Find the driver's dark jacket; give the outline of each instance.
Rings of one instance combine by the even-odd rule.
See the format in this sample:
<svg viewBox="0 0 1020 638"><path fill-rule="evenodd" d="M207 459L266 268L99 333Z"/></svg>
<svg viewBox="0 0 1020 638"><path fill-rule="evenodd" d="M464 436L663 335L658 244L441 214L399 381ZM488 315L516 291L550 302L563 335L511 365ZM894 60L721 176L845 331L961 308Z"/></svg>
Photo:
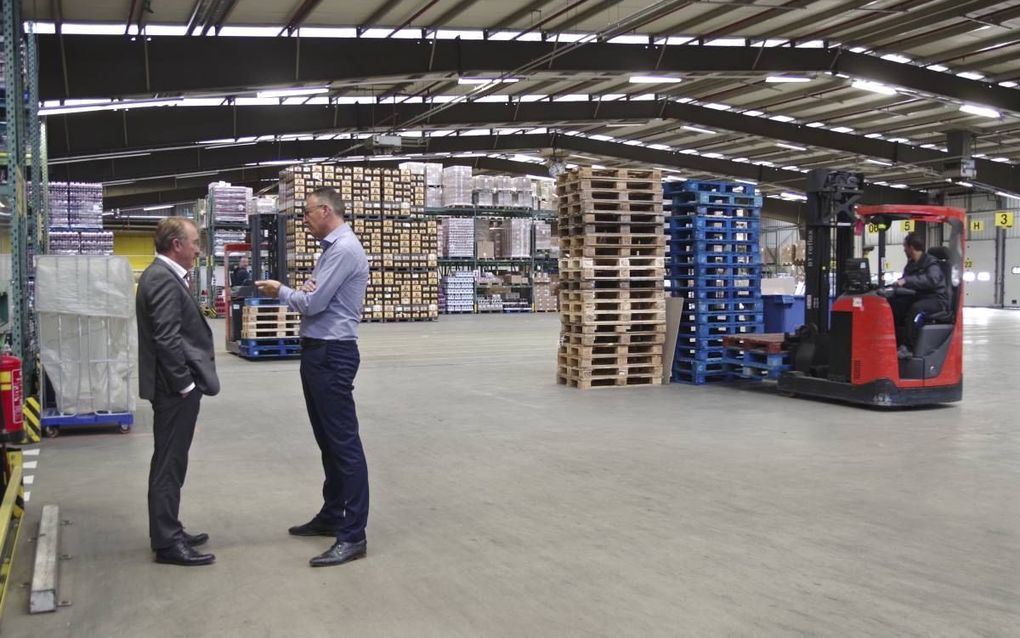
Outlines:
<svg viewBox="0 0 1020 638"><path fill-rule="evenodd" d="M936 298L944 310L949 308L949 285L939 260L926 252L918 261L908 260L901 277L905 280L904 287L918 292L918 298Z"/></svg>

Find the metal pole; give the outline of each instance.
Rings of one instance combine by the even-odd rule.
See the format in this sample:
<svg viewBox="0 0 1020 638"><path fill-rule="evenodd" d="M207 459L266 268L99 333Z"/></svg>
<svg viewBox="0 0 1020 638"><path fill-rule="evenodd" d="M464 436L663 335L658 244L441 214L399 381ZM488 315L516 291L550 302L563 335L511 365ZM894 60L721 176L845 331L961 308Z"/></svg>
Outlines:
<svg viewBox="0 0 1020 638"><path fill-rule="evenodd" d="M5 110L7 125L8 180L5 189L6 198L11 208L11 279L9 291L10 305L10 337L13 354L24 361L23 342L26 310L28 306L25 281L27 263L25 249L25 203L22 136L21 130L24 117L23 108L20 3L8 1L3 3L3 15L5 90Z"/></svg>

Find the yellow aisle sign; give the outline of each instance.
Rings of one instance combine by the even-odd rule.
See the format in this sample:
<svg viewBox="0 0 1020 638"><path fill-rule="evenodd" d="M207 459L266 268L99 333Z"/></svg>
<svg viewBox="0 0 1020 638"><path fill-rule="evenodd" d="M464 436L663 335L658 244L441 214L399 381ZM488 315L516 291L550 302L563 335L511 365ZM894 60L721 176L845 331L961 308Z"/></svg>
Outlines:
<svg viewBox="0 0 1020 638"><path fill-rule="evenodd" d="M980 232L984 230L984 220L972 220L970 223L970 232Z"/></svg>
<svg viewBox="0 0 1020 638"><path fill-rule="evenodd" d="M1013 228L1014 224L1014 213L1004 211L995 213L995 226L998 228Z"/></svg>
<svg viewBox="0 0 1020 638"><path fill-rule="evenodd" d="M906 220L902 222L902 227L905 232L913 232L915 228L915 222L912 220Z"/></svg>

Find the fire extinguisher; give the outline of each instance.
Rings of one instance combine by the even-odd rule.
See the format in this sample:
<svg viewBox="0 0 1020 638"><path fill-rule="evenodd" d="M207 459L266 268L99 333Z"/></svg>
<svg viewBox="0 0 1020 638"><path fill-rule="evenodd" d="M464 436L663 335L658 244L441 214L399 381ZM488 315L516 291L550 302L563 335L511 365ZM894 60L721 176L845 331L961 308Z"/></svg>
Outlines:
<svg viewBox="0 0 1020 638"><path fill-rule="evenodd" d="M21 441L23 434L23 393L21 360L12 355L9 345L4 347L0 360L0 403L2 403L3 428L0 437L3 441Z"/></svg>

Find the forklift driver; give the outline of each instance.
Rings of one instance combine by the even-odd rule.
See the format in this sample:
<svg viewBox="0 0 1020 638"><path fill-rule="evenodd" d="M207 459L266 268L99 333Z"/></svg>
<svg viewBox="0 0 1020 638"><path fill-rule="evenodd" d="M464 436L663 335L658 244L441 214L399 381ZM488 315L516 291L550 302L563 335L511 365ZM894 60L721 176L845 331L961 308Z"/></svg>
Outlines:
<svg viewBox="0 0 1020 638"><path fill-rule="evenodd" d="M901 278L892 285L915 291L914 295L893 296L888 300L892 308L899 346L898 354L901 359L913 356L917 327L926 323L924 318L949 309L949 286L942 268L935 257L925 252L924 243L920 235L916 233L909 233L904 240L904 251L908 259Z"/></svg>

